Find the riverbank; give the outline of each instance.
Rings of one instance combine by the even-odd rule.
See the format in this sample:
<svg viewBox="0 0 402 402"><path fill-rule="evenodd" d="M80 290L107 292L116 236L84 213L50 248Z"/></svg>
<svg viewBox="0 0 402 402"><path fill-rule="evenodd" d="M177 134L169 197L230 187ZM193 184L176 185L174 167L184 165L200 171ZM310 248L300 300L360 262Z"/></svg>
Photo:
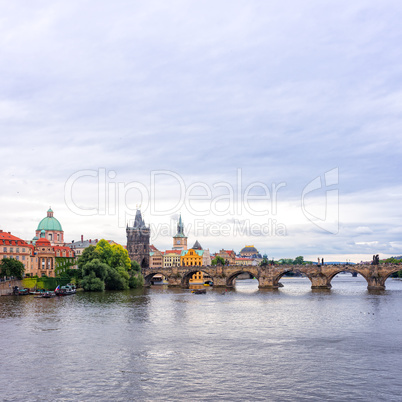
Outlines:
<svg viewBox="0 0 402 402"><path fill-rule="evenodd" d="M6 280L8 281L4 281L0 282L0 296L7 296L12 294L14 286L18 286L20 289L23 285L21 280Z"/></svg>

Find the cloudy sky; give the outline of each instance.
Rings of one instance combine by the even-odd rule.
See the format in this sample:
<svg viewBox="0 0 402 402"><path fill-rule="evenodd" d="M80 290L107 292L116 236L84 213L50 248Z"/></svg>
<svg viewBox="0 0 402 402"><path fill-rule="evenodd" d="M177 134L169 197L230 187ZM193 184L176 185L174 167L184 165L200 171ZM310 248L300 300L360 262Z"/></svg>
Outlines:
<svg viewBox="0 0 402 402"><path fill-rule="evenodd" d="M125 245L125 227L139 205L153 232L152 242L160 249L169 248L178 215L182 214L190 244L197 240L212 251L230 247L237 251L250 243L273 258L305 256L358 261L373 254L402 255L402 145L401 141L402 123L402 4L396 0L347 0L216 1L114 1L0 0L0 155L2 170L0 178L0 228L25 239L32 239L38 223L50 205L64 228L66 240L109 237Z"/></svg>

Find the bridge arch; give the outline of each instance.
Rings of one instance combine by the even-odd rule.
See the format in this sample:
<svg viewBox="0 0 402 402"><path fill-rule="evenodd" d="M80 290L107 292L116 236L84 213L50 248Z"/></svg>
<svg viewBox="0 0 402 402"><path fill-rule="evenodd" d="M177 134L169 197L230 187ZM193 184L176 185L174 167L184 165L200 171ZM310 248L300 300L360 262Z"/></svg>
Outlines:
<svg viewBox="0 0 402 402"><path fill-rule="evenodd" d="M252 270L250 270L246 268L247 269L240 269L229 276L226 281L226 286L229 287L234 287L236 279L239 275L246 273L258 280L258 281L260 287L260 283L259 276L256 272L252 272Z"/></svg>
<svg viewBox="0 0 402 402"><path fill-rule="evenodd" d="M298 266L293 266L295 267L286 267L281 270L273 279L273 286L276 287L282 286L284 285L279 285L279 282L282 277L287 273L291 272L299 274L303 274L306 276L307 276L304 272L299 269Z"/></svg>
<svg viewBox="0 0 402 402"><path fill-rule="evenodd" d="M145 276L144 274L144 285L147 286L151 286L152 284L152 278L156 275L162 275L163 278L164 276L167 280L169 279L167 275L166 276L166 272L156 270L149 273L148 272Z"/></svg>
<svg viewBox="0 0 402 402"><path fill-rule="evenodd" d="M345 268L345 266L342 266L342 268L340 268L333 272L331 274L329 277L329 283L331 283L332 279L334 279L336 275L340 274L342 272L348 272L352 274L355 273L361 275L366 281L368 285L369 281L365 273L363 273L358 267L357 269L353 268Z"/></svg>
<svg viewBox="0 0 402 402"><path fill-rule="evenodd" d="M209 277L211 277L213 283L214 281L215 283L213 276L205 270L201 268L203 268L203 266L193 266L189 267L185 267L189 269L183 275L181 282L181 286L184 288L189 288L189 282L191 278L195 273L200 272Z"/></svg>
<svg viewBox="0 0 402 402"><path fill-rule="evenodd" d="M397 266L399 267L396 267L388 272L386 273L388 274L384 275L384 283L385 285L385 281L394 273L399 272L397 271L402 271L402 266Z"/></svg>

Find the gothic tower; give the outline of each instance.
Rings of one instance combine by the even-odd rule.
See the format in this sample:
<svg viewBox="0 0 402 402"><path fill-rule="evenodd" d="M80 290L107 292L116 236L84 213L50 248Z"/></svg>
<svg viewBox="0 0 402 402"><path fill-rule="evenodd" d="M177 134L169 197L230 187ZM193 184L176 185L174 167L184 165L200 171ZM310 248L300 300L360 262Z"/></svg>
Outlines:
<svg viewBox="0 0 402 402"><path fill-rule="evenodd" d="M184 234L184 226L182 222L181 215L180 216L179 221L177 225L177 233L173 238L173 249L176 250L187 250L187 238Z"/></svg>
<svg viewBox="0 0 402 402"><path fill-rule="evenodd" d="M141 211L137 209L134 224L131 228L127 225L126 231L127 239L127 249L130 259L137 261L142 268L149 268L149 255L150 233L150 228L146 227L145 223L142 218Z"/></svg>

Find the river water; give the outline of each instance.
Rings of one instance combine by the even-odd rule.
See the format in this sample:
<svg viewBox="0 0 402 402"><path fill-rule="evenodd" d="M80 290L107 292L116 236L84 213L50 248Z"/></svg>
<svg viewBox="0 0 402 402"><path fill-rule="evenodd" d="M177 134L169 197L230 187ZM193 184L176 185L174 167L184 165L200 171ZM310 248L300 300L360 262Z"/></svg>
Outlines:
<svg viewBox="0 0 402 402"><path fill-rule="evenodd" d="M363 278L339 274L332 282L333 288L329 291L312 291L307 278L282 278L283 287L276 291L259 291L254 280L238 281L235 290L208 289L206 296L193 294L188 290L156 288L95 294L80 292L73 296L51 299L36 299L31 296L0 297L1 364L0 369L0 401L84 401L88 400L115 401L137 400L142 401L251 401L255 400L288 401L402 401L402 281L387 279L385 292L369 292Z"/></svg>

